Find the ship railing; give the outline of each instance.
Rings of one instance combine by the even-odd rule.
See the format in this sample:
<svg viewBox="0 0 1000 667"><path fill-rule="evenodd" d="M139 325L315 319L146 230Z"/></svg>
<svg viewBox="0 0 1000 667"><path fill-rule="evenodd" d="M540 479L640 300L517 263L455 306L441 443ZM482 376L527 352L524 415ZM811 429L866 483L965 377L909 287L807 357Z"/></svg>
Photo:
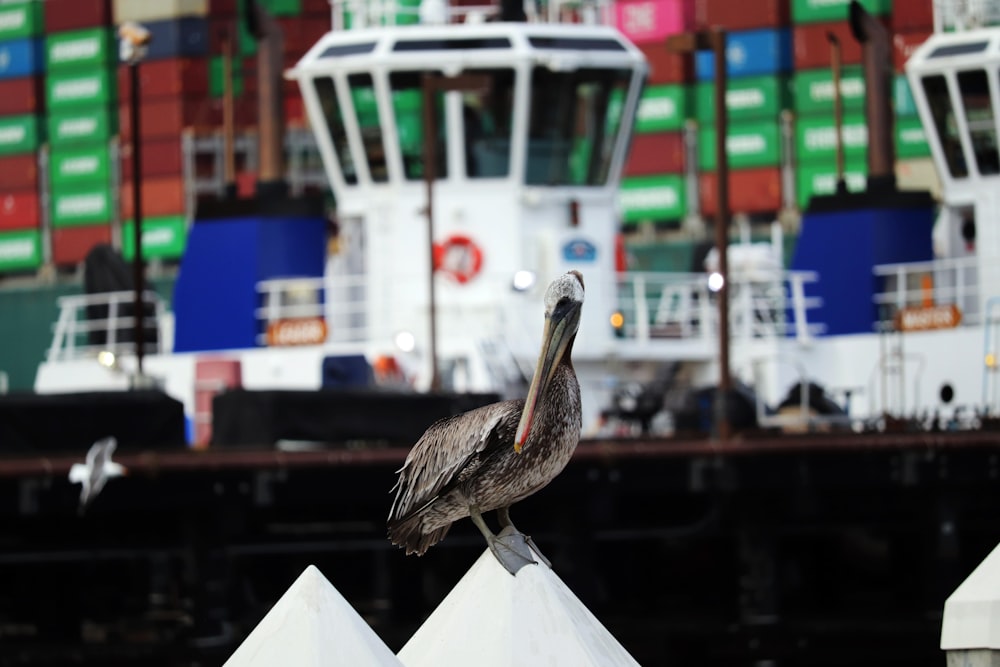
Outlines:
<svg viewBox="0 0 1000 667"><path fill-rule="evenodd" d="M53 340L46 357L49 362L64 361L96 356L103 351L115 354L130 354L135 352L135 327L134 304L135 294L132 290L101 293L60 296L57 301L60 313L54 328ZM143 294L144 312L141 323L145 335L143 349L144 353L157 353L163 350L163 342L170 337L169 326L165 319L166 308L162 299L153 291L146 290Z"/></svg>
<svg viewBox="0 0 1000 667"><path fill-rule="evenodd" d="M714 339L718 331L718 311L717 294L710 286L707 273L630 272L618 274L618 301L621 318L620 336L642 342L657 339ZM730 334L735 338L794 338L804 343L823 331L823 325L809 321L808 312L822 304L820 298L807 296L805 285L818 279L814 272L775 271L766 274L732 275L730 281Z"/></svg>
<svg viewBox="0 0 1000 667"><path fill-rule="evenodd" d="M331 26L334 31L384 25L405 25L428 21L443 23L481 22L497 18L500 12L500 2L487 2L472 4L454 4L446 0L331 0ZM550 0L539 3L538 7L530 3L525 7L527 21L532 22L601 24L612 24L612 2L608 0ZM425 2L428 6L421 9L421 2Z"/></svg>
<svg viewBox="0 0 1000 667"><path fill-rule="evenodd" d="M874 267L873 274L884 282L883 290L872 297L879 310L879 330L890 330L889 325L902 310L946 306L954 306L960 311L960 325L978 325L983 320L979 300L979 265L982 261L976 257L960 257L917 262L888 264Z"/></svg>
<svg viewBox="0 0 1000 667"><path fill-rule="evenodd" d="M272 325L280 322L314 320L322 320L327 328L326 340L316 342L362 342L369 339L367 320L367 282L363 276L331 276L326 278L316 277L307 278L297 277L269 279L258 283L257 290L261 297L261 306L256 309L255 316L259 323L258 344L267 344L267 333Z"/></svg>

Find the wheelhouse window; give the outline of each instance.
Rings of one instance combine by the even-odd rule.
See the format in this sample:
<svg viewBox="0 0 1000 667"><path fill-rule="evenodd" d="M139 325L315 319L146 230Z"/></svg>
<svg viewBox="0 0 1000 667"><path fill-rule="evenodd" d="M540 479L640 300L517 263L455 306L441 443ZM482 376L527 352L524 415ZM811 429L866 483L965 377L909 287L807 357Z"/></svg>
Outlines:
<svg viewBox="0 0 1000 667"><path fill-rule="evenodd" d="M417 71L391 72L389 77L393 111L403 163L403 171L406 179L417 180L424 178L422 88L422 71ZM435 175L438 179L447 177L447 134L445 130L444 97L443 92L435 92L433 96L434 115L437 126L437 144L435 148Z"/></svg>
<svg viewBox="0 0 1000 667"><path fill-rule="evenodd" d="M933 117L935 131L951 176L955 178L963 178L968 176L968 167L964 157L952 101L950 97L946 78L942 75L932 75L923 78L922 83L929 107Z"/></svg>
<svg viewBox="0 0 1000 667"><path fill-rule="evenodd" d="M388 175L383 137L379 117L378 104L371 75L366 73L348 75L348 82L356 113L364 151L372 181L377 182L384 182L388 181Z"/></svg>
<svg viewBox="0 0 1000 667"><path fill-rule="evenodd" d="M620 132L623 108L620 102L628 88L631 71L621 69L582 69L568 72L552 71L542 66L533 69L531 85L531 107L529 111L529 132L526 171L526 183L534 185L601 185L607 181L614 147Z"/></svg>
<svg viewBox="0 0 1000 667"><path fill-rule="evenodd" d="M972 146L980 175L990 175L1000 173L1000 154L998 156L996 127L990 94L989 84L985 70L973 70L957 73L957 80L964 108Z"/></svg>
<svg viewBox="0 0 1000 667"><path fill-rule="evenodd" d="M331 138L344 180L349 185L357 185L357 173L349 147L341 109L337 101L336 90L333 78L315 78L314 83L317 96L325 118L328 132Z"/></svg>
<svg viewBox="0 0 1000 667"><path fill-rule="evenodd" d="M510 163L515 73L510 69L494 70L471 70L464 73L483 77L488 83L481 88L462 91L462 119L464 136L466 175L471 178L505 178L510 172Z"/></svg>

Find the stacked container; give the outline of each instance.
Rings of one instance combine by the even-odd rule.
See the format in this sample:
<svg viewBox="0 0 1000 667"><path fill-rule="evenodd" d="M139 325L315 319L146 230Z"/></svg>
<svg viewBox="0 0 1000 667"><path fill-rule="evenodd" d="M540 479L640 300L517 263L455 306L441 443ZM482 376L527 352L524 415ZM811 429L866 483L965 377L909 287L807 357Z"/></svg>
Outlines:
<svg viewBox="0 0 1000 667"><path fill-rule="evenodd" d="M625 225L634 225L640 222L669 223L682 219L688 211L684 178L685 158L684 123L689 114L691 95L690 76L692 68L690 56L668 53L665 44L667 36L693 29L693 4L692 0L623 0L615 5L616 26L644 52L650 64L649 80L638 108L635 131L621 186L621 203Z"/></svg>
<svg viewBox="0 0 1000 667"><path fill-rule="evenodd" d="M930 148L920 120L904 70L905 64L914 50L933 33L933 8L931 0L920 0L916 2L898 2L894 4L891 19L894 75L893 93L895 125L896 172L900 188L927 189L937 193L940 189L940 182L930 155Z"/></svg>
<svg viewBox="0 0 1000 667"><path fill-rule="evenodd" d="M49 0L45 2L45 58L48 72L45 82L47 121L50 149L48 174L50 186L49 211L52 223L52 260L58 266L74 265L83 260L94 245L111 242L111 226L115 217L112 185L110 140L116 129L113 109L117 99L115 72L117 49L110 24L110 8L107 0Z"/></svg>
<svg viewBox="0 0 1000 667"><path fill-rule="evenodd" d="M45 134L40 115L45 105L42 89L44 57L40 35L43 31L41 2L33 1L0 5L0 272L32 270L41 265L42 257L40 179L37 152Z"/></svg>
<svg viewBox="0 0 1000 667"><path fill-rule="evenodd" d="M729 178L730 208L733 214L773 214L782 207L781 173L780 168L782 153L781 112L789 107L789 75L792 62L787 0L763 0L753 3L734 3L729 0L701 0L698 4L698 22L702 25L723 25L727 30L727 77L726 104L728 119L727 153L730 171ZM707 216L715 216L717 190L714 67L714 55L707 51L698 53L695 62L697 82L694 99L694 115L698 123L698 153L699 187L701 210Z"/></svg>

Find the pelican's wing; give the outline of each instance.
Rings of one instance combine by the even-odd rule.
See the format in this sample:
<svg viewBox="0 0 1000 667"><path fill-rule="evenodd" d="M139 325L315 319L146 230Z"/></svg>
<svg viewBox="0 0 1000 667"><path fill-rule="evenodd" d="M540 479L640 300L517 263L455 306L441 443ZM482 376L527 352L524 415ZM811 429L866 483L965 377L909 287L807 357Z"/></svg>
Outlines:
<svg viewBox="0 0 1000 667"><path fill-rule="evenodd" d="M478 460L497 448L512 445L524 400L516 399L484 406L459 415L440 420L431 425L410 451L402 468L398 471L399 477L393 489L396 493L389 516L389 522L403 519L427 506L462 477L462 472L477 465Z"/></svg>

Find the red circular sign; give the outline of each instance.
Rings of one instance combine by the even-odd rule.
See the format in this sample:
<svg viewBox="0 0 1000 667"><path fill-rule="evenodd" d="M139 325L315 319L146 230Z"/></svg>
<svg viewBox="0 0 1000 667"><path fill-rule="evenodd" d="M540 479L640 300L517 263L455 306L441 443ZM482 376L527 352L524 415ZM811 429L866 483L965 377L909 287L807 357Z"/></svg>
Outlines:
<svg viewBox="0 0 1000 667"><path fill-rule="evenodd" d="M470 237L459 234L454 234L447 237L443 242L434 244L434 267L436 271L440 271L461 284L465 284L477 276L481 270L483 261L483 254L481 249Z"/></svg>

